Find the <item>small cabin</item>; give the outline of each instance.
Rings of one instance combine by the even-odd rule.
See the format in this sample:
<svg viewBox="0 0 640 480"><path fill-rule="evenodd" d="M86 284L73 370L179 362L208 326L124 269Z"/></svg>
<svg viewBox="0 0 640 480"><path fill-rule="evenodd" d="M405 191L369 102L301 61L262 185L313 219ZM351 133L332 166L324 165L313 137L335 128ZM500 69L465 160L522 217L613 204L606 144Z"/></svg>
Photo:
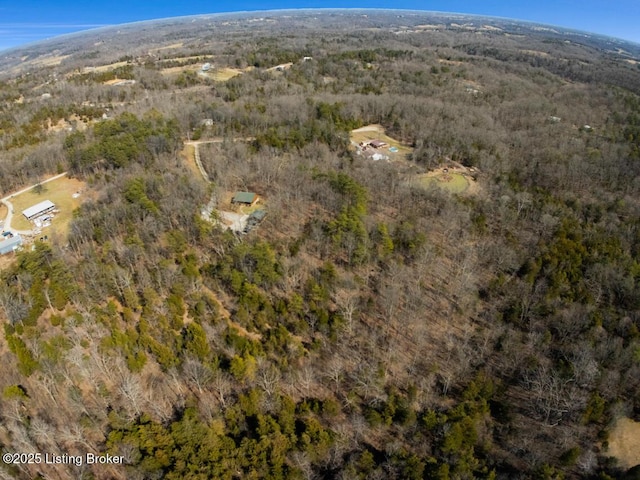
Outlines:
<svg viewBox="0 0 640 480"><path fill-rule="evenodd" d="M256 204L259 200L259 196L255 193L251 192L236 192L232 199L232 203L252 206Z"/></svg>

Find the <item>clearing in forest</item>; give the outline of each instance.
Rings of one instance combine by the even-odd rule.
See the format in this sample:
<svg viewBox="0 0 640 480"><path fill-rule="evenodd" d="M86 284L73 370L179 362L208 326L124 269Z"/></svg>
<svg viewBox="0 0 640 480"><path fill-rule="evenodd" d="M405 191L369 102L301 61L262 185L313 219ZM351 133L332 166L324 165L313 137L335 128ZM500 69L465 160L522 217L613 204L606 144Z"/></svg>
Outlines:
<svg viewBox="0 0 640 480"><path fill-rule="evenodd" d="M640 464L640 422L635 422L628 418L620 418L617 422L609 437L608 444L608 454L618 460L619 465L623 468L628 469Z"/></svg>
<svg viewBox="0 0 640 480"><path fill-rule="evenodd" d="M14 212L10 228L18 230L33 230L35 226L22 215L22 211L45 200L51 200L59 211L55 215L50 226L43 228L42 234L67 236L73 215L73 211L80 206L86 195L86 184L80 180L63 177L47 183L43 183L40 188L34 188L9 199L13 206Z"/></svg>
<svg viewBox="0 0 640 480"><path fill-rule="evenodd" d="M456 162L452 162L427 173L414 176L411 181L412 184L426 189L436 187L444 189L455 194L478 194L480 187L475 178L477 174L477 170L473 168L468 168Z"/></svg>
<svg viewBox="0 0 640 480"><path fill-rule="evenodd" d="M351 131L350 139L356 146L362 143L366 145L371 141L378 140L384 142L388 145L375 150L378 152L389 157L391 160L402 159L413 153L413 148L408 146L389 136L385 132L384 127L378 124L365 126Z"/></svg>
<svg viewBox="0 0 640 480"><path fill-rule="evenodd" d="M465 176L460 173L452 172L447 173L439 173L435 175L422 175L417 178L418 185L428 188L433 185L451 192L452 193L463 193L468 190L470 181Z"/></svg>
<svg viewBox="0 0 640 480"><path fill-rule="evenodd" d="M163 46L151 49L149 49L149 53L160 52L160 51L174 49L181 48L184 46L184 42L178 42L180 43L176 43L169 45Z"/></svg>
<svg viewBox="0 0 640 480"><path fill-rule="evenodd" d="M83 68L82 72L83 74L92 73L102 73L110 71L115 69L121 67L128 65L128 61L121 61L105 65L86 67Z"/></svg>
<svg viewBox="0 0 640 480"><path fill-rule="evenodd" d="M230 68L226 67L218 68L208 72L208 76L212 78L213 80L221 82L226 81L234 77L242 74L252 69L252 67L245 69Z"/></svg>
<svg viewBox="0 0 640 480"><path fill-rule="evenodd" d="M191 64L186 65L164 68L160 71L164 75L173 75L185 72L193 72L203 77L211 79L218 82L222 82L227 81L232 78L245 73L253 69L253 67L248 67L244 69L231 68L227 67L213 68L207 71L201 71L202 64Z"/></svg>

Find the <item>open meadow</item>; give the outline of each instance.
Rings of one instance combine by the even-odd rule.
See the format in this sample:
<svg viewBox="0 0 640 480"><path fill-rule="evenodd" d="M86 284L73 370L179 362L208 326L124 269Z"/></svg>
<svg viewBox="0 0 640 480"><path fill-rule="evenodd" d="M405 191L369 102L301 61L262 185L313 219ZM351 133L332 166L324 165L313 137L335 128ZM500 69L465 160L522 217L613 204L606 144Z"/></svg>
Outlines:
<svg viewBox="0 0 640 480"><path fill-rule="evenodd" d="M45 200L53 201L59 211L54 217L50 226L43 228L43 233L54 235L66 236L73 216L73 211L80 206L84 198L86 183L76 179L64 177L44 184L9 199L14 207L14 214L11 225L13 229L22 230L31 230L35 226L22 215L22 211ZM74 199L74 194L81 194Z"/></svg>

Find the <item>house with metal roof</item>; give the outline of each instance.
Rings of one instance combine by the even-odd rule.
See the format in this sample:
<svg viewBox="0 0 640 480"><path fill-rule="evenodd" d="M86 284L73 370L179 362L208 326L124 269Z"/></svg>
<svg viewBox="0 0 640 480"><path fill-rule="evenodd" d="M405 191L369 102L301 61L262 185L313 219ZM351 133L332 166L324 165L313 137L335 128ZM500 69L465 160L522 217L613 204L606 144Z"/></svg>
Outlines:
<svg viewBox="0 0 640 480"><path fill-rule="evenodd" d="M380 148L388 146L388 143L381 140L376 139L374 140L369 141L369 145L374 148Z"/></svg>
<svg viewBox="0 0 640 480"><path fill-rule="evenodd" d="M255 193L251 192L236 192L233 197L232 202L233 203L248 205L254 206L259 200L259 196Z"/></svg>

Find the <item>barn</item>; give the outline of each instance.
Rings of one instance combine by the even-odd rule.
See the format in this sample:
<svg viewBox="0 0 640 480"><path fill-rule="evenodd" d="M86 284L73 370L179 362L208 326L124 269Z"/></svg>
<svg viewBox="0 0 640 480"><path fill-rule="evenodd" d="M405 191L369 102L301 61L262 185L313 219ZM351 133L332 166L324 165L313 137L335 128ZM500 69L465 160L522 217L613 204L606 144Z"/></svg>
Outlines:
<svg viewBox="0 0 640 480"><path fill-rule="evenodd" d="M25 217L30 221L40 216L53 211L56 207L54 203L49 200L46 200L26 209L22 212Z"/></svg>

